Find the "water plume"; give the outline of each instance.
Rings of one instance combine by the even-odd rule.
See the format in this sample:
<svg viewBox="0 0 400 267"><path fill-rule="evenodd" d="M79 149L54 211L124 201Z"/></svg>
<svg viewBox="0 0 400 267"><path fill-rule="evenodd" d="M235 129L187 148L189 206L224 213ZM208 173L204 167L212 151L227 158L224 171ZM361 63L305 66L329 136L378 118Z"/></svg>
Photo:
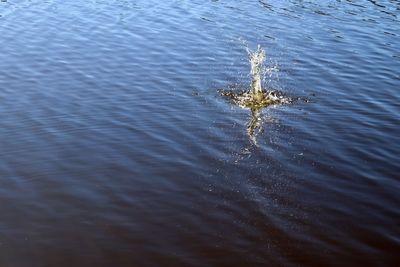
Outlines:
<svg viewBox="0 0 400 267"><path fill-rule="evenodd" d="M262 117L262 109L272 105L287 104L292 103L292 98L285 96L282 92L275 90L268 90L263 88L263 83L264 77L267 72L267 70L264 64L266 57L265 51L258 45L257 49L253 51L247 48L251 70L250 69L251 81L250 88L247 90L221 90L220 94L229 99L235 104L243 108L250 108L252 116L247 126L247 132L253 144L257 145L256 138L257 135L261 130L263 120Z"/></svg>
<svg viewBox="0 0 400 267"><path fill-rule="evenodd" d="M259 46L254 52L247 48L251 70L250 69L251 80L250 89L238 91L234 90L224 90L220 91L221 95L226 97L230 99L233 103L241 107L253 109L261 109L271 105L283 104L287 104L292 101L290 98L285 96L280 92L276 90L267 90L262 87L263 79L267 71L264 64L266 58L266 54L264 50Z"/></svg>
<svg viewBox="0 0 400 267"><path fill-rule="evenodd" d="M261 100L263 95L262 91L263 92L261 84L262 80L262 75L265 58L265 52L259 45L256 51L252 52L251 50L247 48L247 53L248 53L251 66L251 72L250 72L252 80L251 83L251 88L254 99L255 97L257 100Z"/></svg>

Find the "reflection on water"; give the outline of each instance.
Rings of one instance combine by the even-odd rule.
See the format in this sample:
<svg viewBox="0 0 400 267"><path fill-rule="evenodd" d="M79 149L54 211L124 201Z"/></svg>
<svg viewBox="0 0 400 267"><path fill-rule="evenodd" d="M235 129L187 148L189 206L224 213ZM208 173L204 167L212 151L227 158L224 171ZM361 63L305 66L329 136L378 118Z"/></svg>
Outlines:
<svg viewBox="0 0 400 267"><path fill-rule="evenodd" d="M247 128L247 132L249 136L249 137L253 144L257 145L257 140L256 138L258 134L262 132L262 128L263 118L261 113L261 109L252 108L251 111L251 117L249 122L248 123Z"/></svg>

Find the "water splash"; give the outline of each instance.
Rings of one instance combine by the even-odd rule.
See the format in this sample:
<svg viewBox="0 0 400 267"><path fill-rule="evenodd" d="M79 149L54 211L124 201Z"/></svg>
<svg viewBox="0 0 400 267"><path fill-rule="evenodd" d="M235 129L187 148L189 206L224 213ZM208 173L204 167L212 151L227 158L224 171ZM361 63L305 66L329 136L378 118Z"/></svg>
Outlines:
<svg viewBox="0 0 400 267"><path fill-rule="evenodd" d="M293 102L292 98L285 96L282 92L275 90L270 90L264 89L262 85L265 76L269 71L277 69L275 68L271 68L267 69L264 64L266 57L265 51L258 45L257 49L254 52L247 48L247 51L251 68L250 72L251 76L251 82L249 90L221 90L220 94L229 99L235 104L243 108L249 108L251 111L251 117L247 127L247 133L252 143L257 145L256 137L262 130L263 119L262 114L262 109L272 105L288 104Z"/></svg>
<svg viewBox="0 0 400 267"><path fill-rule="evenodd" d="M249 49L247 47L247 52L249 56L251 67L251 75L252 79L251 86L252 93L255 98L260 99L262 98L262 89L261 85L262 77L262 72L264 64L265 58L265 52L259 45L257 49L257 50L253 52Z"/></svg>
<svg viewBox="0 0 400 267"><path fill-rule="evenodd" d="M264 79L265 75L271 71L275 71L277 68L266 68L264 63L266 58L266 54L264 50L259 46L254 52L247 48L247 51L251 68L250 75L251 73L251 82L249 90L224 90L220 91L220 94L228 98L235 104L239 106L244 108L257 109L261 109L271 105L284 104L288 104L292 102L292 99L284 95L283 93L276 90L267 90L262 87L262 83Z"/></svg>

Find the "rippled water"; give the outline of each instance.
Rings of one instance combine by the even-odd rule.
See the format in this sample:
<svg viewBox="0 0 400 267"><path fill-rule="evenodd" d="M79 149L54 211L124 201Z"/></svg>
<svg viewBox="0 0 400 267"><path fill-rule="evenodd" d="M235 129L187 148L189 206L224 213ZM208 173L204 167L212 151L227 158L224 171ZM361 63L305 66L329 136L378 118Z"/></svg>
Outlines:
<svg viewBox="0 0 400 267"><path fill-rule="evenodd" d="M343 266L395 266L400 264L400 183L399 179L400 127L400 2L395 0L313 1L222 0L206 1L105 0L73 1L8 0L0 2L0 215L0 266ZM255 49L259 45L265 49L268 66L275 70L265 77L264 85L310 101L265 108L260 116L263 121L255 146L248 137L246 128L252 119L250 111L233 105L218 94L218 90L236 87L248 87L251 80L246 48Z"/></svg>

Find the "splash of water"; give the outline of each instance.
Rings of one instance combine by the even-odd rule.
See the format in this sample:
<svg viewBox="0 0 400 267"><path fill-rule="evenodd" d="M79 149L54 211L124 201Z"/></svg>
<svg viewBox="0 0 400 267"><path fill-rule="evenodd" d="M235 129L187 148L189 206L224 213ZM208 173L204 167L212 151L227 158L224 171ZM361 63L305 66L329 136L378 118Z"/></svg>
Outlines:
<svg viewBox="0 0 400 267"><path fill-rule="evenodd" d="M232 90L224 90L220 91L221 95L227 97L235 104L241 107L251 109L251 118L247 126L247 132L253 144L257 145L256 136L261 132L263 120L261 110L271 105L288 104L292 102L291 98L284 96L281 92L274 90L267 90L262 87L263 78L267 71L264 64L266 57L265 51L259 46L254 52L247 48L247 51L251 68L250 72L251 76L251 82L250 89L238 91Z"/></svg>
<svg viewBox="0 0 400 267"><path fill-rule="evenodd" d="M250 89L248 90L237 91L233 90L223 90L219 93L224 96L229 98L233 103L245 108L256 109L261 109L271 105L284 104L292 103L292 99L283 95L281 92L274 90L267 90L262 87L262 83L264 76L267 72L267 70L264 64L266 57L265 51L259 46L254 52L247 48L247 52L249 56L249 60L251 67L251 82Z"/></svg>
<svg viewBox="0 0 400 267"><path fill-rule="evenodd" d="M254 52L250 50L247 48L248 53L251 66L251 75L252 79L251 84L251 88L253 96L258 101L262 99L263 93L261 82L262 82L262 74L265 58L265 52L258 44L258 48Z"/></svg>

